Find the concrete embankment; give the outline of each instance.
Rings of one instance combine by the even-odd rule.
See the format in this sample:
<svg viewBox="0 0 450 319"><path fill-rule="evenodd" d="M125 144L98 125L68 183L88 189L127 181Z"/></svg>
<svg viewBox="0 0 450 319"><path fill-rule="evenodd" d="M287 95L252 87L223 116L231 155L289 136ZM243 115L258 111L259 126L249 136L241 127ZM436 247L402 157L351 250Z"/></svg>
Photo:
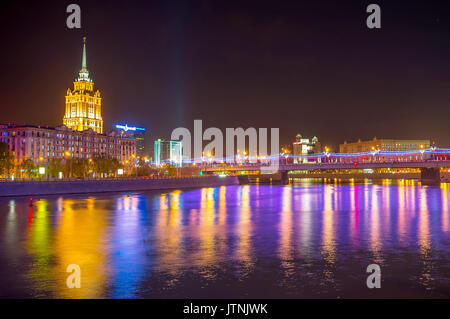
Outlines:
<svg viewBox="0 0 450 319"><path fill-rule="evenodd" d="M109 180L74 180L70 181L66 180L48 181L26 181L0 182L0 196L48 195L59 194L84 193L117 192L136 191L194 188L223 186L239 184L238 178L234 176L223 177L215 176L204 176L200 177L173 178L161 179L131 179Z"/></svg>

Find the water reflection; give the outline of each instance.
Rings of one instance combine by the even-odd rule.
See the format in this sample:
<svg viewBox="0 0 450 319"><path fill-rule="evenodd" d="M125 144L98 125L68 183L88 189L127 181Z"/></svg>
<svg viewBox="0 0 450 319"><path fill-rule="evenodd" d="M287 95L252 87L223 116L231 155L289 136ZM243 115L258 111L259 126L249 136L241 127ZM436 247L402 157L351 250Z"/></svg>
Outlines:
<svg viewBox="0 0 450 319"><path fill-rule="evenodd" d="M378 197L384 195L380 191L379 186L375 185L374 190L371 194L371 210L367 213L369 217L370 233L369 241L370 245L370 250L372 251L374 263L379 264L383 263L382 253L382 249L380 219L381 210L379 207L380 198Z"/></svg>
<svg viewBox="0 0 450 319"><path fill-rule="evenodd" d="M429 217L430 211L427 205L427 188L421 188L419 192L419 198L420 206L418 224L418 240L420 255L422 262L422 268L419 280L420 283L429 289L431 289L430 285L433 279L431 275L432 263L431 256L432 256L430 235L429 228Z"/></svg>
<svg viewBox="0 0 450 319"><path fill-rule="evenodd" d="M450 231L450 225L449 206L449 196L448 198L449 186L450 184L446 183L442 183L441 185L441 189L442 209L442 229L445 233L446 232Z"/></svg>
<svg viewBox="0 0 450 319"><path fill-rule="evenodd" d="M322 241L322 254L325 261L324 272L324 282L321 284L324 286L335 288L334 283L334 275L336 258L335 249L335 232L334 217L335 211L338 211L338 203L336 202L337 198L335 190L335 186L325 185L324 192L324 206L322 224L323 224Z"/></svg>
<svg viewBox="0 0 450 319"><path fill-rule="evenodd" d="M443 184L439 187L424 187L408 181L374 183L368 182L343 184L333 181L329 183L300 182L287 186L266 185L238 186L130 194L101 194L94 196L75 196L5 199L0 201L0 296L77 298L180 297L227 297L364 296L365 269L369 263L376 263L386 270L383 285L385 294L395 291L395 296L449 296L450 247L449 184ZM78 264L82 271L82 289L70 289L66 287L68 264Z"/></svg>
<svg viewBox="0 0 450 319"><path fill-rule="evenodd" d="M251 253L251 242L252 230L251 219L250 196L250 185L241 186L238 197L238 200L240 207L237 225L237 247L236 256L238 260L242 263L242 271L239 280L243 280L249 273L252 269L253 263Z"/></svg>
<svg viewBox="0 0 450 319"><path fill-rule="evenodd" d="M292 241L293 239L293 224L292 217L293 219L292 202L292 188L288 186L284 186L282 192L282 204L281 217L280 230L279 230L281 239L280 240L280 248L279 257L281 261L281 268L283 269L285 280L289 280L289 277L294 274L293 259L293 251L294 249Z"/></svg>
<svg viewBox="0 0 450 319"><path fill-rule="evenodd" d="M58 297L66 298L70 297L75 298L93 298L104 295L104 286L108 281L111 270L106 263L109 250L107 243L108 225L106 216L109 212L101 204L97 204L95 198L90 197L82 200L64 200L63 205L63 211L60 222L55 229L55 237L53 250L58 260L59 267L51 270L47 273L57 272L64 276L67 265L76 264L80 266L82 274L82 289L67 289L65 281L56 283L58 290Z"/></svg>

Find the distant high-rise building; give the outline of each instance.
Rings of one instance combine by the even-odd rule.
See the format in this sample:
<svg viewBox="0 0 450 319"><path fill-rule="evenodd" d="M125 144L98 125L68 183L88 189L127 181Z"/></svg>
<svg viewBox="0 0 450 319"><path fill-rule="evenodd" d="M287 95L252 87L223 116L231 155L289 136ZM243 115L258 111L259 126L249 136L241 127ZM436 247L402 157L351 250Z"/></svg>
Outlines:
<svg viewBox="0 0 450 319"><path fill-rule="evenodd" d="M377 139L376 137L372 140L364 141L358 140L357 142L349 143L345 142L339 146L340 153L354 153L369 152L377 150L384 151L408 151L426 149L431 147L430 140L406 140L384 139Z"/></svg>
<svg viewBox="0 0 450 319"><path fill-rule="evenodd" d="M89 76L89 71L87 70L86 55L86 38L83 38L83 48L82 67L77 78L74 82L74 87L73 91L69 88L67 91L65 113L62 123L72 130L81 131L92 129L94 132L102 134L103 132L103 120L101 114L101 105L102 99L98 90L94 92L94 83Z"/></svg>
<svg viewBox="0 0 450 319"><path fill-rule="evenodd" d="M154 161L156 166L161 166L162 164L166 164L171 165L177 167L182 167L182 141L166 141L159 139L154 142Z"/></svg>
<svg viewBox="0 0 450 319"><path fill-rule="evenodd" d="M145 143L145 138L146 128L141 127L129 126L126 124L117 124L114 128L120 131L122 136L135 138L136 140L136 150L137 156L141 157L146 156Z"/></svg>

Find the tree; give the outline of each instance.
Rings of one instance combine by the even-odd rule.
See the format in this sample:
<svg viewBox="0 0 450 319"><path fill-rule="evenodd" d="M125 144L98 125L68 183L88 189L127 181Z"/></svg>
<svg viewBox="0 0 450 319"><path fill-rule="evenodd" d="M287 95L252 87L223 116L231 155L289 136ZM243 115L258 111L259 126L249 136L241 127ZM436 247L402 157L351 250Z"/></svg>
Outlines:
<svg viewBox="0 0 450 319"><path fill-rule="evenodd" d="M36 167L32 159L26 159L20 164L20 168L25 172L27 177L30 178L34 175L35 175L35 171Z"/></svg>
<svg viewBox="0 0 450 319"><path fill-rule="evenodd" d="M72 165L72 172L73 176L78 177L86 177L89 167L88 161L85 159L76 158L71 160L73 161Z"/></svg>
<svg viewBox="0 0 450 319"><path fill-rule="evenodd" d="M76 158L69 158L71 159L66 159L64 164L63 169L64 176L77 177L85 177L89 174L90 166L88 159Z"/></svg>
<svg viewBox="0 0 450 319"><path fill-rule="evenodd" d="M14 157L9 149L8 144L4 143L5 142L0 142L0 174L1 176L6 175L4 176L9 176L11 171L14 167Z"/></svg>
<svg viewBox="0 0 450 319"><path fill-rule="evenodd" d="M149 165L149 164L142 162L141 161L138 165L137 169L138 171L138 176L147 176L158 175L159 171L161 171L157 168L154 168ZM131 175L136 175L136 168L133 168Z"/></svg>
<svg viewBox="0 0 450 319"><path fill-rule="evenodd" d="M177 175L177 168L171 165L170 164L167 168L167 172L168 176L172 177Z"/></svg>
<svg viewBox="0 0 450 319"><path fill-rule="evenodd" d="M48 174L53 177L58 177L59 172L62 172L63 170L63 166L62 161L61 159L53 158L49 160L48 167Z"/></svg>
<svg viewBox="0 0 450 319"><path fill-rule="evenodd" d="M119 161L115 158L110 158L99 155L96 155L93 160L93 169L96 174L101 175L99 174L105 175L114 174L118 169L122 167L122 166Z"/></svg>
<svg viewBox="0 0 450 319"><path fill-rule="evenodd" d="M109 160L109 172L110 174L114 174L120 168L122 168L122 166L120 162L115 158Z"/></svg>

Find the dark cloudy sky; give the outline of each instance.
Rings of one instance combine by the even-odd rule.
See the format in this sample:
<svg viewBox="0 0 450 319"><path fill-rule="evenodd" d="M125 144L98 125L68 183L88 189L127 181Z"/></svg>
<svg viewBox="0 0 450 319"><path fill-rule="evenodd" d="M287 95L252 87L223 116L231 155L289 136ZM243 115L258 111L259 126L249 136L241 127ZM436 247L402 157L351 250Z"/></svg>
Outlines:
<svg viewBox="0 0 450 319"><path fill-rule="evenodd" d="M203 119L205 127L280 127L281 143L289 143L298 132L306 136L316 135L324 144L335 145L343 141L370 138L433 138L440 146L450 147L450 15L448 1L260 1L231 0L201 1L8 1L0 6L1 61L0 86L1 123L12 122L57 126L61 124L64 110L64 96L81 67L82 37L87 36L88 50L87 64L96 85L103 95L103 114L106 129L120 122L148 127L150 139L169 137L172 129L181 126L192 127L194 119ZM366 26L366 5L377 2L382 8L382 30L369 30ZM76 3L82 7L82 30L71 30L66 27L66 5Z"/></svg>

